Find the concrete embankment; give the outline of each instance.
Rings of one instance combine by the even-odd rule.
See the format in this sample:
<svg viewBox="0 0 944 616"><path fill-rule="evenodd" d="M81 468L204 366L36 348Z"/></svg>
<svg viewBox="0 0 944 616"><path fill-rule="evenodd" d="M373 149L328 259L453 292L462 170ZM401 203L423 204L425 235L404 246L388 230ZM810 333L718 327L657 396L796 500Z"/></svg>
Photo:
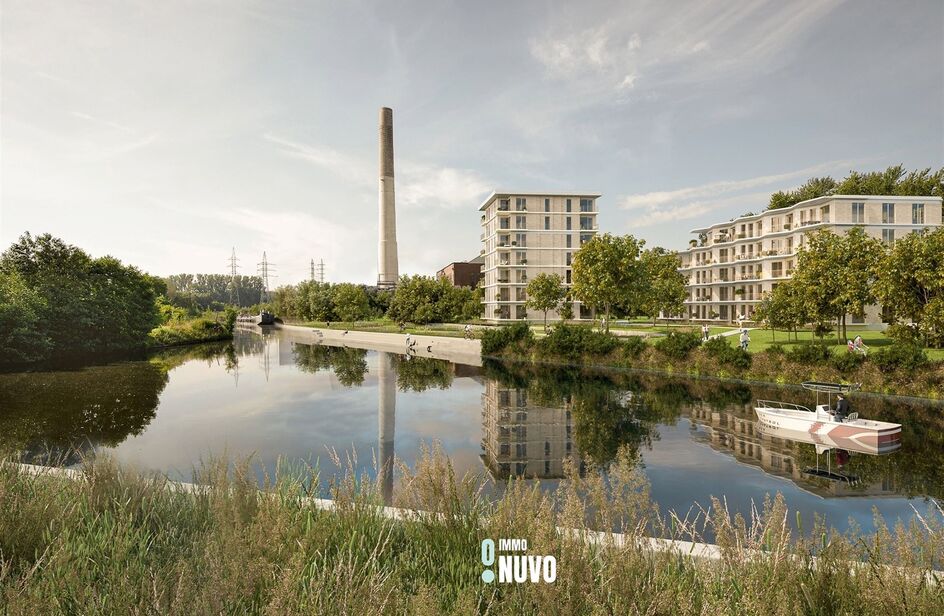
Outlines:
<svg viewBox="0 0 944 616"><path fill-rule="evenodd" d="M392 352L402 354L406 353L406 334L327 329L293 325L280 324L275 327L288 339L306 344L321 343L330 345ZM481 366L481 351L480 341L461 338L410 334L412 355L445 360L468 365Z"/></svg>

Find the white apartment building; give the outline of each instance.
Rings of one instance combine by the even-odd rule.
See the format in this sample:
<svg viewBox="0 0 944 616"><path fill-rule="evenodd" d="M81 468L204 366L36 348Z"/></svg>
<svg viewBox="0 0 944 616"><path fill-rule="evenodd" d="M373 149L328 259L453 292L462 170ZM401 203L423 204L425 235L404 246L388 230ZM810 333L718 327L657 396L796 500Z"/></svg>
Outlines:
<svg viewBox="0 0 944 616"><path fill-rule="evenodd" d="M890 243L910 232L942 224L942 197L876 196L834 195L807 200L789 207L736 218L730 221L692 230L699 238L691 240L689 249L679 252L681 270L688 278L688 294L682 317L697 320L732 322L742 315L749 321L760 299L781 281L789 279L795 267L798 250L803 247L806 235L813 230L826 229L841 235L856 226L864 227L867 234ZM864 318L849 317L849 322L879 325L883 322L881 307L867 307Z"/></svg>
<svg viewBox="0 0 944 616"><path fill-rule="evenodd" d="M528 280L541 273L559 274L568 286L572 281L571 265L574 253L598 232L596 201L601 195L596 193L561 193L501 192L495 191L481 204L482 252L484 259L481 284L484 290L485 319L499 322L524 319L543 320L543 313L528 309L525 304ZM594 313L579 302L573 302L574 318L591 319ZM548 313L548 320L560 318L554 311Z"/></svg>

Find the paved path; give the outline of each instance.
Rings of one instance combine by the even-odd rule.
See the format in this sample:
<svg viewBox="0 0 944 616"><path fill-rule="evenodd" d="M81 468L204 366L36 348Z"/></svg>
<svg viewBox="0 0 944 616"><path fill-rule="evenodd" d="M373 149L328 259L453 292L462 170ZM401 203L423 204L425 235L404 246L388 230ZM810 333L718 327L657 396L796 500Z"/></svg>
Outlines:
<svg viewBox="0 0 944 616"><path fill-rule="evenodd" d="M406 334L373 332L350 330L345 334L344 330L316 328L282 324L275 327L289 339L307 344L322 343L332 346L345 346L364 349L386 351L401 354L406 354ZM415 341L411 355L441 359L468 365L481 366L481 354L480 339L469 340L461 338L410 334L411 341Z"/></svg>

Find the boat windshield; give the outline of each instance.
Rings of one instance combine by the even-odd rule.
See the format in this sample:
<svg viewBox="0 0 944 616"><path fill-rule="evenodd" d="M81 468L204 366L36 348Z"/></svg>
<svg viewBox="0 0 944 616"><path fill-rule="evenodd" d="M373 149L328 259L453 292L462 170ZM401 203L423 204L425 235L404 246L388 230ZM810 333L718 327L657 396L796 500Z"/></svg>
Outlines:
<svg viewBox="0 0 944 616"><path fill-rule="evenodd" d="M762 400L758 400L758 405L762 408L766 408L783 410L800 411L811 413L814 411L804 406L780 401Z"/></svg>
<svg viewBox="0 0 944 616"><path fill-rule="evenodd" d="M813 381L808 381L801 384L803 388L812 391L831 394L842 393L847 393L858 390L861 386L861 384L844 384Z"/></svg>

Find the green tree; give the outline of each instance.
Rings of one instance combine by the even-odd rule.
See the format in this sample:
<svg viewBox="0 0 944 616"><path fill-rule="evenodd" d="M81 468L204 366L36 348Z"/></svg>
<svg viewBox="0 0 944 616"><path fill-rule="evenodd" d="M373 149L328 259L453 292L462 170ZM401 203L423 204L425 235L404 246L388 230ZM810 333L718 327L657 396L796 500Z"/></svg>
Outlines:
<svg viewBox="0 0 944 616"><path fill-rule="evenodd" d="M362 286L349 283L342 283L335 286L334 293L334 307L336 312L341 320L351 322L364 318L368 315L369 307L369 299L365 290Z"/></svg>
<svg viewBox="0 0 944 616"><path fill-rule="evenodd" d="M639 313L645 297L645 277L639 257L644 243L631 235L621 236L605 234L597 236L582 246L573 259L573 282L572 291L575 297L583 303L603 310L606 317L606 328L608 332L611 312L614 307L619 307L631 314Z"/></svg>
<svg viewBox="0 0 944 616"><path fill-rule="evenodd" d="M544 330L547 331L547 311L558 309L565 296L566 292L561 276L556 274L541 273L530 280L526 288L527 298L526 306L543 312L544 317Z"/></svg>
<svg viewBox="0 0 944 616"><path fill-rule="evenodd" d="M687 295L686 288L686 276L680 272L681 262L676 253L672 252L660 247L642 251L640 259L646 284L642 307L643 313L652 318L654 325L660 313L667 316L678 314L682 312Z"/></svg>
<svg viewBox="0 0 944 616"><path fill-rule="evenodd" d="M915 323L925 339L926 345L944 345L944 227L940 227L931 232L923 231L909 234L895 243L881 264L877 289L879 299L897 321L909 320Z"/></svg>
<svg viewBox="0 0 944 616"><path fill-rule="evenodd" d="M796 333L797 329L811 320L801 288L792 279L777 284L772 291L764 296L755 311L755 319L765 323L771 330L782 329Z"/></svg>
<svg viewBox="0 0 944 616"><path fill-rule="evenodd" d="M788 207L805 200L811 199L831 194L836 190L837 182L830 176L811 178L805 183L793 191L779 191L771 195L768 209L778 209Z"/></svg>
<svg viewBox="0 0 944 616"><path fill-rule="evenodd" d="M879 240L867 235L862 227L855 227L841 237L839 263L841 269L839 281L840 293L836 299L841 315L842 339L848 339L846 327L846 315L863 316L865 307L876 302L875 285L885 254L885 245Z"/></svg>
<svg viewBox="0 0 944 616"><path fill-rule="evenodd" d="M0 273L0 354L8 363L37 361L45 358L53 345L41 328L40 320L46 308L45 300L39 293L28 287L17 272Z"/></svg>

